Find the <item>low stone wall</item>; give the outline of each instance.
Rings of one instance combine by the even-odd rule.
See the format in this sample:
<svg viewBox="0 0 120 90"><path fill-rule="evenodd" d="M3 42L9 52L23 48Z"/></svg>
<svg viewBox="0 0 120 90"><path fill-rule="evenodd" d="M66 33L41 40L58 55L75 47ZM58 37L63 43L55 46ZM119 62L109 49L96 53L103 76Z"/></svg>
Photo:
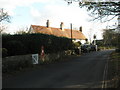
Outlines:
<svg viewBox="0 0 120 90"><path fill-rule="evenodd" d="M19 70L26 67L31 67L32 65L32 59L31 54L29 55L23 55L13 56L7 57L2 59L2 72L4 73L5 72L9 72L15 70Z"/></svg>
<svg viewBox="0 0 120 90"><path fill-rule="evenodd" d="M47 54L45 54L44 59L41 57L40 56L39 63L44 62L48 62L48 63L58 60L62 59L65 55L65 52L58 52L60 53Z"/></svg>
<svg viewBox="0 0 120 90"><path fill-rule="evenodd" d="M33 65L32 58L32 54L28 54L30 55L23 55L13 56L7 57L2 59L2 71L3 73L8 72L14 71L15 70L19 70L26 67L32 67ZM38 60L38 64L50 63L51 62L55 61L59 59L59 60L63 58L65 56L65 52L58 52L60 53L46 54L45 53L44 60L39 54Z"/></svg>

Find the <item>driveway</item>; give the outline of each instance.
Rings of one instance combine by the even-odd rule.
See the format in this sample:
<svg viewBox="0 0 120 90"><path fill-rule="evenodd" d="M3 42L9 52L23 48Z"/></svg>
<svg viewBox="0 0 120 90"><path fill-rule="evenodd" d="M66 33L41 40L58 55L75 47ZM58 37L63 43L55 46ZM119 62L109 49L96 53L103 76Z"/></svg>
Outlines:
<svg viewBox="0 0 120 90"><path fill-rule="evenodd" d="M107 50L103 51L100 51L88 53L81 56L75 59L65 62L56 63L47 65L43 66L45 67L35 69L35 70L28 71L20 73L20 74L13 77L11 77L7 79L4 78L2 82L3 82L3 88L102 88L103 86L103 82L105 74L105 70L108 57L108 55L114 50Z"/></svg>

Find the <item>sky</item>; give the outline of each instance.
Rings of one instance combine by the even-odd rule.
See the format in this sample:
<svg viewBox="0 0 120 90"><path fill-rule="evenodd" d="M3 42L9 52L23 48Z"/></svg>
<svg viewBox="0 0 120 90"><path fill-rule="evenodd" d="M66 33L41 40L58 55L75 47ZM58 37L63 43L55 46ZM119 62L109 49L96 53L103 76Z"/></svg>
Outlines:
<svg viewBox="0 0 120 90"><path fill-rule="evenodd" d="M106 25L113 25L116 21L116 19L110 22L105 23L95 22L89 22L90 18L91 18L88 14L88 13L85 8L81 9L78 4L78 2L74 3L70 5L69 5L63 0L0 0L0 8L4 8L8 13L11 17L11 23L6 23L4 24L8 27L7 28L6 32L9 33L13 34L14 33L17 31L22 30L20 29L30 28L30 25L37 25L46 26L46 21L49 20L50 22L50 26L53 27L59 28L61 22L64 22L65 28L70 28L70 24L72 23L73 27L73 29L78 29L78 31L80 26L82 26L83 30L83 33L88 39L93 37L94 33L95 34L97 35L97 39L102 39L102 31L105 27L106 29Z"/></svg>

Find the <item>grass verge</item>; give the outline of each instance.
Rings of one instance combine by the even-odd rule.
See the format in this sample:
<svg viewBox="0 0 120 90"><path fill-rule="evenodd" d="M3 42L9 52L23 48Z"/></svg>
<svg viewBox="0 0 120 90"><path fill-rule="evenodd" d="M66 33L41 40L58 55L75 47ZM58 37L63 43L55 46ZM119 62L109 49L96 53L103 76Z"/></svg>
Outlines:
<svg viewBox="0 0 120 90"><path fill-rule="evenodd" d="M110 56L108 66L108 88L120 88L120 52L116 52L116 51L110 54Z"/></svg>

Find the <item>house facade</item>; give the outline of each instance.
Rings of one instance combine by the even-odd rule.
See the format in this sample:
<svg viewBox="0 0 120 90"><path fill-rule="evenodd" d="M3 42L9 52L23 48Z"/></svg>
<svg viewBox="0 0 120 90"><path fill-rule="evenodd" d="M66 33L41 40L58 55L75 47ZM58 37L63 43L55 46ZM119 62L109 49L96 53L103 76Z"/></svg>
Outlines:
<svg viewBox="0 0 120 90"><path fill-rule="evenodd" d="M40 33L44 34L53 35L59 37L63 37L72 38L73 41L79 41L83 44L84 43L86 38L84 34L82 33L82 29L80 26L80 30L76 30L66 29L64 27L64 23L62 22L61 21L60 28L50 27L50 23L49 20L47 20L46 25L46 26L32 25L30 26L29 33Z"/></svg>

